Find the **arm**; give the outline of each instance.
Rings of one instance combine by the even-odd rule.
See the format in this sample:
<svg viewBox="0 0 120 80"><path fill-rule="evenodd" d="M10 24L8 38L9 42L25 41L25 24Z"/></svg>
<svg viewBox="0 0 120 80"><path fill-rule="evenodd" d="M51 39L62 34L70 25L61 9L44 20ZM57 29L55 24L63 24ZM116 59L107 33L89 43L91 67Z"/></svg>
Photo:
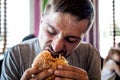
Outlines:
<svg viewBox="0 0 120 80"><path fill-rule="evenodd" d="M35 68L29 68L25 69L25 64L23 64L23 61L20 54L20 51L16 49L13 50L9 49L5 54L5 55L2 66L2 71L0 80L28 80L34 77L31 77L31 75L36 74L34 78L37 79L43 79L45 77L49 76L54 72L50 70L51 71L47 70L49 71L46 70L42 71L44 70L40 69L39 70ZM29 64L29 61L27 60L28 63L26 64Z"/></svg>
<svg viewBox="0 0 120 80"><path fill-rule="evenodd" d="M10 50L8 50L8 51L3 54L5 54L2 66L1 79L2 80L11 80L16 79L14 80L19 80L20 74L18 70L17 64L13 56L13 52Z"/></svg>
<svg viewBox="0 0 120 80"><path fill-rule="evenodd" d="M114 64L114 69L118 76L120 77L120 66L118 64L114 63L113 66Z"/></svg>
<svg viewBox="0 0 120 80"><path fill-rule="evenodd" d="M91 46L89 45L83 45L85 44L81 45L74 51L76 52L72 54L68 59L69 64L74 66L63 66L61 67L63 68L58 68L57 74L56 72L55 70L55 75L58 76L60 76L74 79L79 80L87 80L87 76L89 79L90 80L100 80L101 76L101 65L99 53ZM67 75L64 74L66 73ZM60 69L60 71L58 70ZM62 71L63 69L63 73ZM59 74L58 72L59 71Z"/></svg>
<svg viewBox="0 0 120 80"><path fill-rule="evenodd" d="M59 79L57 80L64 80L62 79L67 80L89 80L87 74L87 73L84 69L73 66L71 66L59 65L57 68L57 70L55 70L54 74L56 77L56 79L55 80Z"/></svg>
<svg viewBox="0 0 120 80"><path fill-rule="evenodd" d="M80 49L81 49L80 53L82 53L83 57L81 60L85 59L84 60L82 64L85 63L84 66L85 64L85 70L86 70L88 74L89 80L100 80L101 76L101 63L100 56L97 50L90 44L82 43L84 44L82 44Z"/></svg>

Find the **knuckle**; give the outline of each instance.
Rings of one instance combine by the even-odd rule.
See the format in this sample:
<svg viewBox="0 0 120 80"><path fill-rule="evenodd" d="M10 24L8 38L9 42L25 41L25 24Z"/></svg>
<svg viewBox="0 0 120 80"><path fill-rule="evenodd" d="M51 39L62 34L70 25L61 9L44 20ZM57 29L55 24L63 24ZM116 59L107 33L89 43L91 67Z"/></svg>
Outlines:
<svg viewBox="0 0 120 80"><path fill-rule="evenodd" d="M26 70L25 73L28 74L31 72L28 70Z"/></svg>

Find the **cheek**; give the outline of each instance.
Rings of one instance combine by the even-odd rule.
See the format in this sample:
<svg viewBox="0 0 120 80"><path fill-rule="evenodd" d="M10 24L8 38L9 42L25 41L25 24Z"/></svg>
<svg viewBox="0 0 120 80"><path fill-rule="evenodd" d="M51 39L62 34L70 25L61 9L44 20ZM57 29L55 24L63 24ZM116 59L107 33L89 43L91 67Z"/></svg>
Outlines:
<svg viewBox="0 0 120 80"><path fill-rule="evenodd" d="M42 28L40 31L39 38L40 42L43 42L46 38L46 34L44 30Z"/></svg>
<svg viewBox="0 0 120 80"><path fill-rule="evenodd" d="M50 38L46 31L41 29L40 31L41 31L39 35L39 40L41 48L44 49L47 43L49 42Z"/></svg>
<svg viewBox="0 0 120 80"><path fill-rule="evenodd" d="M45 25L41 25L40 30L39 37L41 41L42 42L46 41L48 38L48 37Z"/></svg>

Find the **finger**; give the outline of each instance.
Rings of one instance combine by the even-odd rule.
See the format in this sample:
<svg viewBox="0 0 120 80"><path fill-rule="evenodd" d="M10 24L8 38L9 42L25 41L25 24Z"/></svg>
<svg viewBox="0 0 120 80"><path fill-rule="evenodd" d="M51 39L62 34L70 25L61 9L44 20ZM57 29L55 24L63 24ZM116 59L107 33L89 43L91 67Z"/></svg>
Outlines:
<svg viewBox="0 0 120 80"><path fill-rule="evenodd" d="M53 70L51 69L46 69L44 70L38 74L33 77L32 79L35 80L42 80L52 75L53 74Z"/></svg>
<svg viewBox="0 0 120 80"><path fill-rule="evenodd" d="M42 68L36 69L38 68L28 68L23 74L22 78L20 79L23 80L27 80L31 78L31 75L39 73L41 70L42 72Z"/></svg>
<svg viewBox="0 0 120 80"><path fill-rule="evenodd" d="M75 80L88 80L88 76L87 75L83 75L84 73L83 74L79 74L75 72L69 71L57 70L54 72L55 77L56 76L72 79Z"/></svg>
<svg viewBox="0 0 120 80"><path fill-rule="evenodd" d="M60 77L56 77L55 80L75 80L73 79L64 78Z"/></svg>
<svg viewBox="0 0 120 80"><path fill-rule="evenodd" d="M58 76L71 79L80 80L87 80L88 76L83 74L86 74L84 73L79 74L79 73L71 71L59 70L55 70L54 75L57 76Z"/></svg>
<svg viewBox="0 0 120 80"><path fill-rule="evenodd" d="M67 78L77 79L80 78L80 74L79 74L75 72L62 70L55 70L54 75L57 76Z"/></svg>
<svg viewBox="0 0 120 80"><path fill-rule="evenodd" d="M73 66L60 65L56 68L58 69L62 70L60 69L65 70L76 72L80 74L85 73L84 75L88 74L87 73L84 69Z"/></svg>

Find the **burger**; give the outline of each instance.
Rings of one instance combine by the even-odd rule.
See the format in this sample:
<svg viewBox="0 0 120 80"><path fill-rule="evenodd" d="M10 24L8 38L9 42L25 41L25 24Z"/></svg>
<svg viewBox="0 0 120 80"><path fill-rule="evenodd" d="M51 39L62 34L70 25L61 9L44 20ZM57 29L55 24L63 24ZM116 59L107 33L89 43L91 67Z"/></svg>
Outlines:
<svg viewBox="0 0 120 80"><path fill-rule="evenodd" d="M64 56L59 55L58 57L54 57L50 54L52 53L47 50L45 50L43 51L37 55L32 64L32 67L35 67L39 69L40 68L46 69L50 68L54 70L56 70L57 66L60 65L68 65L68 61L64 58ZM55 75L53 74L54 75L50 76L44 80L51 80L55 79Z"/></svg>

